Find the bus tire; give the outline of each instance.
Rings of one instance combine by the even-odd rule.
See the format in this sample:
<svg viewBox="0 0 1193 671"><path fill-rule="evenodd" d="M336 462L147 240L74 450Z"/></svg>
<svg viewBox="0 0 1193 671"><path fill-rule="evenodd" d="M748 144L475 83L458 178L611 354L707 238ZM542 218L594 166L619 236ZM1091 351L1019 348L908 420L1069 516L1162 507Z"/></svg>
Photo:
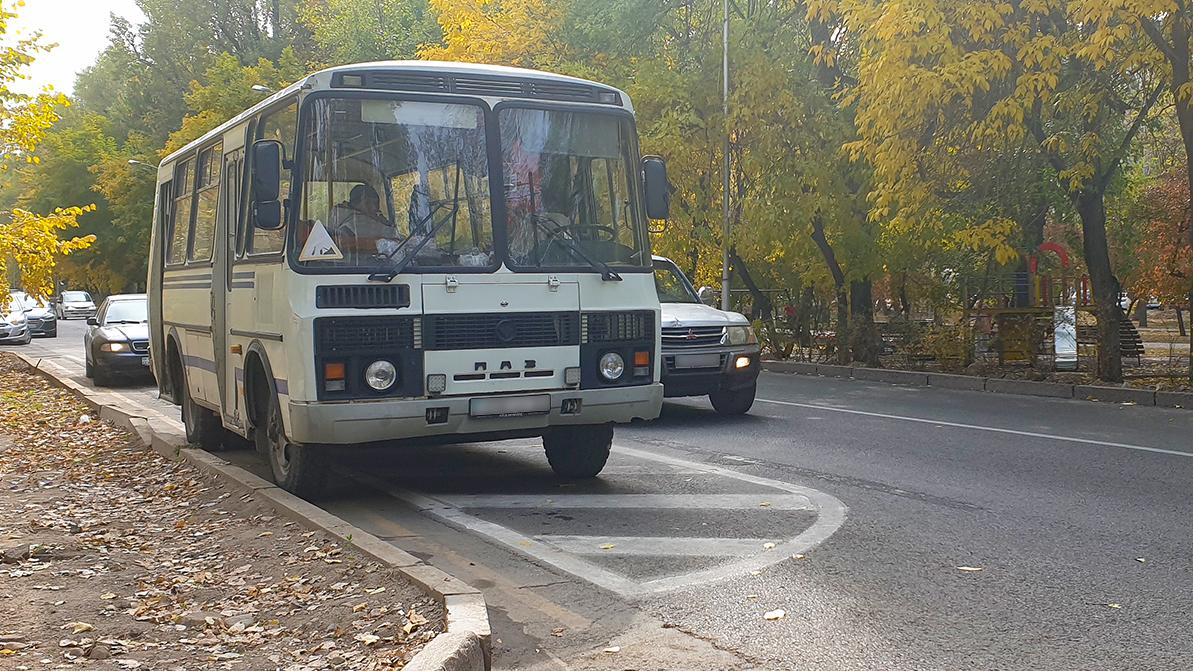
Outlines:
<svg viewBox="0 0 1193 671"><path fill-rule="evenodd" d="M755 385L735 390L715 392L709 395L710 400L717 413L728 416L733 415L744 415L750 410L754 402L757 388Z"/></svg>
<svg viewBox="0 0 1193 671"><path fill-rule="evenodd" d="M556 476L566 479L587 479L595 477L603 470L609 456L613 437L613 424L601 425L553 427L542 437L547 459Z"/></svg>
<svg viewBox="0 0 1193 671"><path fill-rule="evenodd" d="M280 405L276 392L268 394L267 406L260 415L264 421L255 428L254 435L257 451L266 454L276 485L298 496L308 499L317 498L322 492L326 484L327 476L327 461L317 447L294 445L286 440Z"/></svg>
<svg viewBox="0 0 1193 671"><path fill-rule="evenodd" d="M222 449L224 430L220 419L217 414L195 403L185 385L175 394L182 399L182 418L188 443L198 446L206 451L218 451Z"/></svg>

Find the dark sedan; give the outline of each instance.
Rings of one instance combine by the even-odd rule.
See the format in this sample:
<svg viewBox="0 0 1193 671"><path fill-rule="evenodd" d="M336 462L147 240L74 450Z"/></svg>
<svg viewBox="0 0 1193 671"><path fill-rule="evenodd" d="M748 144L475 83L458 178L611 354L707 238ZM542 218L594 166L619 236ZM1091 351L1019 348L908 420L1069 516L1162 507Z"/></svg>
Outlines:
<svg viewBox="0 0 1193 671"><path fill-rule="evenodd" d="M108 385L116 377L143 377L149 375L149 340L147 306L147 299L144 294L110 295L99 307L96 316L88 319L88 329L84 336L86 376L94 379L97 385Z"/></svg>

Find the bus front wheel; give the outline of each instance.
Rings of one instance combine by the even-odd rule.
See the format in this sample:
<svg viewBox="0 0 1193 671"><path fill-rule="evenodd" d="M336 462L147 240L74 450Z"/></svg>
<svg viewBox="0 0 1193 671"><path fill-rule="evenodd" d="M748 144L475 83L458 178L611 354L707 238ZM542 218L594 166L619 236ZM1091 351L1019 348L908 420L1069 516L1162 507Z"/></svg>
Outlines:
<svg viewBox="0 0 1193 671"><path fill-rule="evenodd" d="M316 498L321 494L326 483L327 465L318 448L291 444L285 436L280 404L276 393L270 393L268 399L266 411L262 415L263 422L256 428L254 437L258 451L266 455L276 484L286 490L303 498Z"/></svg>
<svg viewBox="0 0 1193 671"><path fill-rule="evenodd" d="M549 464L557 476L567 479L586 479L596 477L603 469L609 456L613 437L613 425L609 425L553 427L543 437L543 442Z"/></svg>

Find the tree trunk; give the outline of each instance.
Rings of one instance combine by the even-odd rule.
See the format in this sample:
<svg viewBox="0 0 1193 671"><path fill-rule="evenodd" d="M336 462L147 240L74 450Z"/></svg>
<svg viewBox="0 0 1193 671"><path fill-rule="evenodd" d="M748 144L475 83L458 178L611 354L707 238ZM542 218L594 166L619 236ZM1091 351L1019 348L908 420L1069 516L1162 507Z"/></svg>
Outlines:
<svg viewBox="0 0 1193 671"><path fill-rule="evenodd" d="M1189 367L1188 376L1190 385L1193 386L1193 328L1187 329L1190 338ZM1191 286L1189 293L1189 306L1190 314L1193 315L1193 286ZM1183 320L1180 324L1183 334L1187 331ZM1181 320L1181 313L1178 309L1178 321Z"/></svg>
<svg viewBox="0 0 1193 671"><path fill-rule="evenodd" d="M1135 311L1135 318L1137 323L1140 328L1146 328L1148 325L1148 301L1142 298L1137 300Z"/></svg>
<svg viewBox="0 0 1193 671"><path fill-rule="evenodd" d="M822 216L818 213L813 216L811 237L817 245L834 280L837 309L836 340L836 352L838 364L848 365L850 361L849 342L849 302L845 275L835 256L835 252L826 239Z"/></svg>
<svg viewBox="0 0 1193 671"><path fill-rule="evenodd" d="M1185 337L1188 335L1184 319L1183 310L1180 308L1175 309L1180 337ZM1193 289L1189 298L1193 299Z"/></svg>
<svg viewBox="0 0 1193 671"><path fill-rule="evenodd" d="M875 368L879 365L879 334L873 318L872 283L868 277L851 283L851 303L850 307L852 324L851 335L851 345L853 360Z"/></svg>
<svg viewBox="0 0 1193 671"><path fill-rule="evenodd" d="M1083 239L1083 249L1093 291L1097 318L1098 348L1097 375L1100 380L1117 383L1123 381L1119 327L1121 311L1119 301L1120 285L1113 273L1108 250L1104 194L1100 188L1078 192L1074 197L1076 207L1082 221Z"/></svg>
<svg viewBox="0 0 1193 671"><path fill-rule="evenodd" d="M910 321L911 315L911 303L908 296L907 289L907 274L903 272L899 288L900 312L904 320Z"/></svg>
<svg viewBox="0 0 1193 671"><path fill-rule="evenodd" d="M807 348L811 343L811 325L813 320L812 315L814 303L814 288L809 284L803 288L797 315L799 319L798 336L800 345Z"/></svg>
<svg viewBox="0 0 1193 671"><path fill-rule="evenodd" d="M773 310L769 296L755 283L746 263L738 255L735 248L731 248L730 257L733 267L750 292L753 299L750 320L755 321L762 319L769 321L773 321Z"/></svg>

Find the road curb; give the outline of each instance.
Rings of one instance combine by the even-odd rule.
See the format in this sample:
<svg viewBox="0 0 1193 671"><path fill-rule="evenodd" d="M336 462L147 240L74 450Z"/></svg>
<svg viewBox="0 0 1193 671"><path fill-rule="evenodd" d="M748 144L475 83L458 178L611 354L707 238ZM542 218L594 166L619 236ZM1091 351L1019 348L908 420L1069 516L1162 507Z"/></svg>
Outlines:
<svg viewBox="0 0 1193 671"><path fill-rule="evenodd" d="M1132 403L1138 405L1193 410L1193 393L1158 391L1121 386L1080 385L914 371L833 365L802 362L763 360L762 369L769 372L827 377L901 385L936 387L954 390L981 391L1004 394L1068 399L1096 402Z"/></svg>
<svg viewBox="0 0 1193 671"><path fill-rule="evenodd" d="M325 532L368 557L390 567L424 589L443 605L446 616L446 630L431 641L403 668L415 671L487 671L491 666L491 631L485 599L479 590L358 527L209 452L188 447L182 423L148 408L131 407L112 395L81 385L73 380L69 371L56 363L16 353L18 357L50 382L73 392L97 411L99 417L136 434L145 446L173 461L183 461L195 467L207 476L228 484L261 500L285 516L309 529Z"/></svg>

